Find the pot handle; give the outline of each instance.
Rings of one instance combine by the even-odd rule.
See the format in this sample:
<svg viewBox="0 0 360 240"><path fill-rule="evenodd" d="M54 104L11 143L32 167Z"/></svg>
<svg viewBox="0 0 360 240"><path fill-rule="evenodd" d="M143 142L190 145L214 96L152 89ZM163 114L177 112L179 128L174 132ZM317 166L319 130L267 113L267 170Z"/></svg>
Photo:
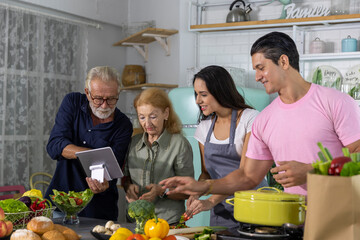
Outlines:
<svg viewBox="0 0 360 240"><path fill-rule="evenodd" d="M243 0L235 0L231 5L229 9L231 11L233 7L236 3L237 2L242 2L244 6L245 9L245 4Z"/></svg>
<svg viewBox="0 0 360 240"><path fill-rule="evenodd" d="M225 200L226 202L227 203L234 206L234 198L230 198Z"/></svg>
<svg viewBox="0 0 360 240"><path fill-rule="evenodd" d="M301 210L306 211L307 211L307 205L305 204L300 204L301 208Z"/></svg>
<svg viewBox="0 0 360 240"><path fill-rule="evenodd" d="M276 188L272 187L263 187L256 190L259 192L260 192L264 190L270 190L275 191L279 193L282 192L282 191Z"/></svg>

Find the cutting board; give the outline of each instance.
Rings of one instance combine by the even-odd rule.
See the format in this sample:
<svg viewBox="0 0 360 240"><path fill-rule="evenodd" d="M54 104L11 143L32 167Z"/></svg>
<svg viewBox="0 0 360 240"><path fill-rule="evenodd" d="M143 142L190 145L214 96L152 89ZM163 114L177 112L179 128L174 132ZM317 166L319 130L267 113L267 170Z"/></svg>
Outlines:
<svg viewBox="0 0 360 240"><path fill-rule="evenodd" d="M186 228L174 229L170 229L168 235L176 235L186 237L190 239L193 239L195 234L197 234L202 233L205 228L207 228L207 226L203 226L199 227L192 227ZM216 235L214 234L212 234L212 239L216 240ZM222 230L224 230L223 228Z"/></svg>

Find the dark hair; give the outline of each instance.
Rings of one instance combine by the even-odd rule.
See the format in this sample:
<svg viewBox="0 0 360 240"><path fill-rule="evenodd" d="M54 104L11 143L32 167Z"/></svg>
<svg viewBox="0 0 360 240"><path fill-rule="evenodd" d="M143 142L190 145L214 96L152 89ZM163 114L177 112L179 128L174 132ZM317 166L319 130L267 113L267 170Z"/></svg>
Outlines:
<svg viewBox="0 0 360 240"><path fill-rule="evenodd" d="M278 65L278 61L281 55L285 55L289 58L289 62L290 66L299 71L299 54L297 50L295 42L293 41L291 37L284 33L278 32L272 32L263 36L256 41L252 46L251 51L251 57L256 53L263 53L266 58L272 60L272 62Z"/></svg>
<svg viewBox="0 0 360 240"><path fill-rule="evenodd" d="M246 104L244 99L238 91L233 80L231 76L227 70L220 66L213 65L201 69L198 73L194 75L193 84L197 78L198 78L204 81L209 92L217 100L220 105L224 107L238 110L248 108L253 108ZM209 116L204 116L201 110L200 110L199 120L202 120ZM195 97L197 97L197 93L195 91Z"/></svg>

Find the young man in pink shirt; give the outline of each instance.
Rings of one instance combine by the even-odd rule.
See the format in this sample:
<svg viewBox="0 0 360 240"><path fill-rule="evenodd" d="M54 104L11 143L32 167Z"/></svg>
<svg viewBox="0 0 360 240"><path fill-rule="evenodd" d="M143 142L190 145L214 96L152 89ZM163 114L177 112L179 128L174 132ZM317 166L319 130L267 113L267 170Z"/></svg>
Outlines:
<svg viewBox="0 0 360 240"><path fill-rule="evenodd" d="M251 189L258 185L275 162L277 166L271 170L276 181L284 186L286 192L306 195L306 175L312 168L311 163L318 158L317 153L319 149L316 142L321 142L327 147L334 157L342 155L341 151L342 147L347 147L351 152L360 152L360 108L351 97L334 89L324 87L305 81L299 73L299 55L294 42L288 35L278 32L272 32L258 39L253 45L251 51L253 68L256 72L255 78L257 82L261 82L268 94L278 93L278 97L258 115L253 124L252 131L247 151L245 166L234 171L222 179L197 182L192 178L176 177L159 182L167 187L176 187L167 194L180 192L191 195L208 193L225 194L232 194L236 191Z"/></svg>

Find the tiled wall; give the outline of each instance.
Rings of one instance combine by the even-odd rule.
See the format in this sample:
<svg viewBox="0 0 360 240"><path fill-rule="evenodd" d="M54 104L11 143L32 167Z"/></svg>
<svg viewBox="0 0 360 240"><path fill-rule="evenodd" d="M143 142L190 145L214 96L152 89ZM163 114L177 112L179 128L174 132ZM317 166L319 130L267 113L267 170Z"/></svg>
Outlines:
<svg viewBox="0 0 360 240"><path fill-rule="evenodd" d="M213 64L224 66L235 67L245 69L245 84L247 87L262 88L261 84L255 82L255 73L252 68L250 54L249 54L252 43L261 36L272 31L282 31L292 36L293 33L292 28L274 28L272 29L250 30L224 31L205 33L200 33L198 39L198 62L200 67L202 67ZM354 38L360 41L360 24L350 24L349 28L334 29L330 28L306 32L304 45L305 49L305 53L309 53L309 46L311 41L318 37L326 43L326 52L341 52L341 40L349 35ZM303 78L307 79L310 71L320 65L331 65L335 67L344 75L349 68L360 63L359 59L355 60L333 60L310 62L305 62ZM218 9L214 15L211 13L209 8L203 19L204 23L215 23L224 22L224 16L228 10L221 12L218 7L213 7ZM265 12L276 13L277 15L281 8L268 6L266 11L261 8L260 15L265 17ZM314 4L330 4L331 1L311 1ZM360 6L360 1L351 0L350 3L354 7L357 1ZM265 19L275 19L274 15L268 14ZM301 43L299 36L297 39L298 47ZM298 5L299 1L292 1ZM310 1L301 1L305 3Z"/></svg>

